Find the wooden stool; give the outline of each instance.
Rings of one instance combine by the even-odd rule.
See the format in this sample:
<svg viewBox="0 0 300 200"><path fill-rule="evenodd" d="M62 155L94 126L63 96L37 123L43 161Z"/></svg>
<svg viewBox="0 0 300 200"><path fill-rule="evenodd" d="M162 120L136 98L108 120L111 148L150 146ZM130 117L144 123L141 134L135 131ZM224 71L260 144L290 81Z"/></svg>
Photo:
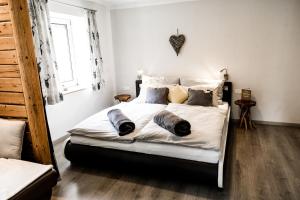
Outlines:
<svg viewBox="0 0 300 200"><path fill-rule="evenodd" d="M114 99L119 101L120 102L128 102L128 101L131 97L131 95L127 94L119 94L121 95L116 95L114 98Z"/></svg>
<svg viewBox="0 0 300 200"><path fill-rule="evenodd" d="M246 132L247 130L249 125L250 129L251 129L255 128L255 124L252 122L251 117L251 107L256 106L256 101L250 100L244 101L246 100L236 100L235 103L237 105L240 107L240 123L239 121L240 125L240 129L244 124Z"/></svg>

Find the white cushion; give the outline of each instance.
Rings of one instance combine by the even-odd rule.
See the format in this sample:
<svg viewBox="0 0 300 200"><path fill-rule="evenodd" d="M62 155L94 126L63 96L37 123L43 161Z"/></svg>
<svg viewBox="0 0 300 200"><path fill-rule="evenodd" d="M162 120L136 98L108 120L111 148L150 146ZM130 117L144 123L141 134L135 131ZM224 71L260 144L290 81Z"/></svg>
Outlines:
<svg viewBox="0 0 300 200"><path fill-rule="evenodd" d="M32 183L40 177L42 176L53 168L53 166L51 165L45 165L24 161L20 160L0 158L0 199L9 199Z"/></svg>
<svg viewBox="0 0 300 200"><path fill-rule="evenodd" d="M23 142L24 131L25 127L25 121L0 119L0 158L4 158L21 159L21 155Z"/></svg>

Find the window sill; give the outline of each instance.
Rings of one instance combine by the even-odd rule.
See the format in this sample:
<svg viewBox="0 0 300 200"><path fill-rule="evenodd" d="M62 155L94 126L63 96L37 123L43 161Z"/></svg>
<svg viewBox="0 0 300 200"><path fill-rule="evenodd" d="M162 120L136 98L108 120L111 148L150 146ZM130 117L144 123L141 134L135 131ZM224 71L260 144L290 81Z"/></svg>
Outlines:
<svg viewBox="0 0 300 200"><path fill-rule="evenodd" d="M63 92L63 95L65 95L77 92L87 89L88 88L82 87L72 87L70 88L66 89L68 90L63 90L62 94Z"/></svg>

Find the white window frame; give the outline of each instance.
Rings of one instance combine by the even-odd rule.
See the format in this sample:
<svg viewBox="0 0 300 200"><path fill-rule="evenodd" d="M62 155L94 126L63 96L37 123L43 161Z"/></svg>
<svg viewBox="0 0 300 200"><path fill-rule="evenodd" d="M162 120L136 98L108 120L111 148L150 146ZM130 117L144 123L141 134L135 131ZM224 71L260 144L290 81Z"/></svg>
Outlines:
<svg viewBox="0 0 300 200"><path fill-rule="evenodd" d="M63 93L65 94L80 90L82 89L79 84L78 75L76 72L76 61L74 55L75 55L74 50L73 40L72 33L71 20L69 19L64 18L50 17L51 23L51 25L54 24L67 26L66 27L68 42L69 50L71 67L73 79L74 80L70 81L62 82L60 83L63 89Z"/></svg>

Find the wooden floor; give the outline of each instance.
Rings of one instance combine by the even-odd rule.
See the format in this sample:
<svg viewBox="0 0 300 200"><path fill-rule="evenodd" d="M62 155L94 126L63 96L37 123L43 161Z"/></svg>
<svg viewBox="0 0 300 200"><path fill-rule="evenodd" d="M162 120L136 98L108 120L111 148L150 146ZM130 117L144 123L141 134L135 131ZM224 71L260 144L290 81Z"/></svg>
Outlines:
<svg viewBox="0 0 300 200"><path fill-rule="evenodd" d="M71 166L69 162L63 157L63 144L58 144L55 148L62 179L55 188L53 192L53 200L99 199L112 200L151 199L160 199L164 200L173 199L220 199L253 200L257 199L268 200L275 200L279 199L288 200L293 199L300 200L300 128L275 126L257 125L257 129L252 131L245 132L237 128L232 128L229 139L229 144L227 162L225 189L220 191L214 183L207 183L200 180L177 180L173 177L157 177L145 174L141 175L135 174L122 173L122 171L114 171L94 169L85 167Z"/></svg>

